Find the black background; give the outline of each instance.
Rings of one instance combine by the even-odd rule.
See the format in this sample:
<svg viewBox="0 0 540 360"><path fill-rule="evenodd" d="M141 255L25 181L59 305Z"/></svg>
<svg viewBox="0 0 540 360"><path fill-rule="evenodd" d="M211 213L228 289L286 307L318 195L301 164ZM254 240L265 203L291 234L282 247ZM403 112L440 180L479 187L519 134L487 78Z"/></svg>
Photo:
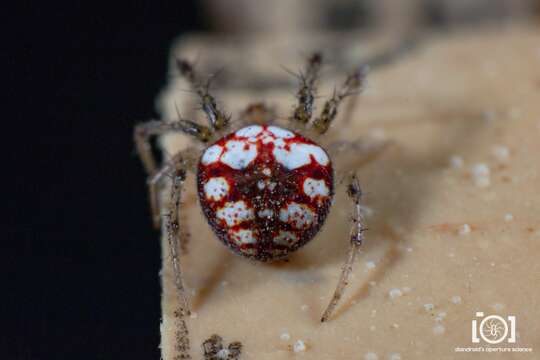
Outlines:
<svg viewBox="0 0 540 360"><path fill-rule="evenodd" d="M5 12L3 58L7 62L4 86L4 103L8 115L3 120L3 139L8 146L3 174L13 181L5 188L4 203L8 251L2 251L2 263L11 282L4 282L3 320L14 320L14 328L3 321L1 350L5 359L159 359L160 285L159 281L160 251L157 232L152 229L147 206L145 176L134 152L132 129L135 123L155 116L154 98L166 80L168 50L174 37L190 31L207 29L204 16L194 2L177 1L169 4L148 1L144 4L113 2L104 3L88 2L22 4Z"/></svg>

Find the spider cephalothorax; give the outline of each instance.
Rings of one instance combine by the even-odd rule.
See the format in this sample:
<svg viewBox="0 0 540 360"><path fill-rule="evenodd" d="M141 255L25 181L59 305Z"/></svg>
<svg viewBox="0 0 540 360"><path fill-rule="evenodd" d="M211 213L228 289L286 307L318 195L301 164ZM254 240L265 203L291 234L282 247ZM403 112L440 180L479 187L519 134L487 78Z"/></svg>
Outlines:
<svg viewBox="0 0 540 360"><path fill-rule="evenodd" d="M333 194L333 173L331 161L325 150L314 142L297 133L275 126L250 125L220 139L205 150L199 162L197 177L199 200L210 225L220 240L237 253L255 259L265 261L281 258L305 244L318 232L328 214Z"/></svg>
<svg viewBox="0 0 540 360"><path fill-rule="evenodd" d="M298 78L300 83L295 106L289 119L292 130L277 126L275 114L261 103L249 105L239 121L241 125L238 130L223 136L233 121L221 108L209 90L209 82L201 79L190 63L184 60L177 60L177 68L193 87L210 126L181 118L173 121L149 121L135 127L135 139L138 152L149 176L150 198L154 224L159 225L163 217L170 250L175 281L182 307L176 312L180 319L190 312L180 265L181 237L179 214L182 186L189 170L196 172L200 205L213 231L222 242L235 252L249 258L266 261L282 258L304 245L318 233L328 214L334 192L334 170L328 151L300 133L307 132L323 141L322 135L326 133L335 119L342 101L359 90L363 84L365 67L353 72L325 103L319 116L312 121L317 81L322 59L321 54L313 54ZM336 169L337 175L347 182L347 194L353 203L353 222L351 228L349 253L333 296L321 319L327 321L344 291L358 249L363 240L363 222L360 203L362 193L354 169ZM152 155L149 138L153 135L161 135L171 132L184 132L206 145L201 154L194 154L193 148L179 151L158 167ZM372 159L386 144L343 143L334 152L355 152L355 158ZM167 213L162 214L162 206L158 200L158 186L166 178L171 178L170 199ZM181 355L188 359L189 343L185 324L181 320L178 339Z"/></svg>

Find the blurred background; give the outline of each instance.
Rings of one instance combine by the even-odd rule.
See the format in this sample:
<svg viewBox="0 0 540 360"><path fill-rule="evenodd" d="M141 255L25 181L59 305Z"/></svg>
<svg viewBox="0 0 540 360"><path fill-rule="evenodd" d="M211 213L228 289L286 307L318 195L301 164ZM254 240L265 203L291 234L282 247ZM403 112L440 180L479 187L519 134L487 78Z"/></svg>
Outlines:
<svg viewBox="0 0 540 360"><path fill-rule="evenodd" d="M489 22L502 23L520 18L524 19L538 16L539 0L337 0L333 1L317 0L301 0L292 2L285 0L280 0L269 2L261 1L239 0L226 1L220 0L204 0L204 9L212 29L222 32L237 33L257 31L286 33L295 31L318 30L322 28L329 30L349 30L353 28L399 32L415 31L430 28L449 28ZM234 8L234 17L231 12Z"/></svg>
<svg viewBox="0 0 540 360"><path fill-rule="evenodd" d="M540 0L415 0L405 1L299 0L293 1L205 0L168 3L78 3L16 4L4 13L10 15L4 24L8 37L2 50L8 68L5 105L9 112L5 119L8 165L5 170L11 183L5 197L8 211L5 218L8 250L1 253L8 277L3 319L14 320L14 330L1 337L0 348L8 352L6 359L52 359L75 358L110 359L159 359L160 286L158 273L160 266L159 234L152 230L147 207L145 176L134 152L131 129L135 123L156 117L155 98L167 81L169 48L175 38L195 32L230 37L262 33L285 37L289 34L332 31L346 34L351 30L400 35L453 31L480 26L510 26L517 22L539 23Z"/></svg>

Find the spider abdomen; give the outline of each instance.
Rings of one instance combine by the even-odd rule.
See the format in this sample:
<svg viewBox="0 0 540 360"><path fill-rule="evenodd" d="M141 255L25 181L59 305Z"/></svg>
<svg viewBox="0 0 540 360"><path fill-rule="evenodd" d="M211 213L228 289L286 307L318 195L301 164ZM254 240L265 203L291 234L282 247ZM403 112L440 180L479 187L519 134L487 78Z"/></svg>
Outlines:
<svg viewBox="0 0 540 360"><path fill-rule="evenodd" d="M281 258L302 246L312 239L320 229L329 211L333 192L333 173L331 161L324 149L312 141L297 133L275 126L252 125L243 128L222 138L206 149L199 162L197 178L199 200L205 215L212 229L219 239L235 252L248 257L263 261L267 261Z"/></svg>

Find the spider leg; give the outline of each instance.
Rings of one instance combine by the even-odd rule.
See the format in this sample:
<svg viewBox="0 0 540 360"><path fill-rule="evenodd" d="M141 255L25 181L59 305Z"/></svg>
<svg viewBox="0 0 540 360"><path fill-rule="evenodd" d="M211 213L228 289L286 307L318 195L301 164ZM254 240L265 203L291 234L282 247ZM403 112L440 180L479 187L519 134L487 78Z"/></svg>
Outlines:
<svg viewBox="0 0 540 360"><path fill-rule="evenodd" d="M356 103L356 98L358 94L362 89L364 85L367 72L367 66L363 66L348 76L345 81L338 90L335 90L331 98L325 102L323 109L319 117L314 120L313 124L313 128L317 133L322 134L326 133L337 114L340 106L343 100L348 97L354 95L352 101L346 111L347 117L350 117Z"/></svg>
<svg viewBox="0 0 540 360"><path fill-rule="evenodd" d="M225 359L224 355L220 352L225 351L228 360L237 360L241 354L242 344L239 342L231 342L226 349L223 345L223 339L218 335L214 334L208 339L203 342L202 347L204 354L204 360L216 360Z"/></svg>
<svg viewBox="0 0 540 360"><path fill-rule="evenodd" d="M179 72L190 84L198 96L200 101L201 108L205 114L210 125L214 130L219 131L225 129L229 124L230 120L230 116L225 113L218 105L214 96L210 92L211 77L205 82L202 81L199 74L195 70L193 65L185 59L177 59L176 62L177 68Z"/></svg>
<svg viewBox="0 0 540 360"><path fill-rule="evenodd" d="M152 152L150 140L151 136L155 136L165 134L171 132L183 132L191 135L200 141L205 143L209 141L213 135L211 129L188 120L181 119L171 123L155 120L150 121L139 124L135 127L134 136L137 152L146 171L149 176L148 181L150 205L154 227L159 228L160 218L157 200L158 195L157 190L158 183L170 170L170 165L164 165L160 170L157 166Z"/></svg>
<svg viewBox="0 0 540 360"><path fill-rule="evenodd" d="M181 163L186 170L194 171L197 156L190 149L186 149L173 156L151 175L147 179L147 184L149 192L149 200L153 224L155 228L159 228L161 221L161 216L159 202L159 187L163 179L170 177L174 170L177 163Z"/></svg>
<svg viewBox="0 0 540 360"><path fill-rule="evenodd" d="M322 323L328 320L342 296L346 287L348 284L348 280L358 251L363 242L364 238L363 234L365 230L363 217L361 209L361 199L362 193L356 173L352 172L349 176L347 190L348 197L353 201L354 209L353 224L351 229L350 238L350 245L347 258L342 268L342 270L336 289L330 302L323 314L321 320Z"/></svg>
<svg viewBox="0 0 540 360"><path fill-rule="evenodd" d="M168 214L166 216L166 223L165 225L171 258L175 285L180 302L179 308L175 311L177 351L179 351L181 359L191 359L190 352L189 334L185 318L186 316L190 315L190 308L184 284L180 261L180 230L179 213L182 188L184 182L186 178L186 168L180 156L175 156L174 167L169 175L172 177L171 184L171 188Z"/></svg>
<svg viewBox="0 0 540 360"><path fill-rule="evenodd" d="M305 69L299 76L300 84L296 95L297 99L297 105L295 106L291 120L303 127L311 120L315 96L316 87L316 83L322 63L322 54L317 52L311 55L308 59Z"/></svg>
<svg viewBox="0 0 540 360"><path fill-rule="evenodd" d="M168 213L166 215L166 225L167 237L170 249L173 267L175 284L180 295L184 310L189 314L189 307L183 283L182 273L180 267L180 260L178 252L180 241L179 211L182 187L186 177L187 170L185 164L182 160L182 153L175 155L173 163L165 166L163 172L168 171L167 175L171 177L171 189Z"/></svg>

